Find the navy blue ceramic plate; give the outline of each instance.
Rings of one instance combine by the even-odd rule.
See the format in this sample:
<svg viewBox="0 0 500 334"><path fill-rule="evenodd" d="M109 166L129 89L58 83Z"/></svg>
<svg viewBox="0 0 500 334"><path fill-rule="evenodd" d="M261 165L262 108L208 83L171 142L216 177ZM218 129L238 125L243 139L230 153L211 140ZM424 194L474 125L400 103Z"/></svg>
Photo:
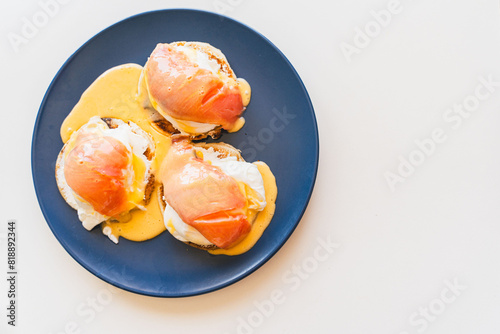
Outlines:
<svg viewBox="0 0 500 334"><path fill-rule="evenodd" d="M304 212L313 188L317 171L319 147L317 127L313 108L306 90L297 73L282 53L266 38L243 24L217 14L193 10L176 9L149 12L126 19L106 29L87 42L66 61L53 80L42 102L35 125L32 144L32 171L36 192L41 209L54 235L71 256L94 275L118 287L140 294L163 297L182 297L205 293L225 287L243 278L256 270L278 251L296 227ZM67 205L59 193L54 176L55 162L62 145L59 133L60 126L85 89L103 72L114 66L126 63L144 64L157 42L185 41L206 41L223 51L237 75L246 79L252 86L252 100L244 115L246 123L243 129L234 134L224 133L221 140L241 149L246 161L262 160L267 163L276 176L278 188L277 208L272 222L256 245L247 253L237 256L215 256L177 241L166 232L151 240L140 243L131 242L122 238L116 246L97 228L88 233L81 225L74 210Z"/></svg>

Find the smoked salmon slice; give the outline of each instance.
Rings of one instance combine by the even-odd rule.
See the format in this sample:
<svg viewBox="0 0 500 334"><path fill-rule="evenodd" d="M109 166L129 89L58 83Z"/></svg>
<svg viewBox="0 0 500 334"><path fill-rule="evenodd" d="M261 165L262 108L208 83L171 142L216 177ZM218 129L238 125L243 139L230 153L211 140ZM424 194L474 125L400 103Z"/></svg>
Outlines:
<svg viewBox="0 0 500 334"><path fill-rule="evenodd" d="M220 248L229 248L249 233L251 226L247 219L245 208L246 204L246 199L240 189L236 180L222 171L219 167L212 165L196 156L193 146L186 140L174 141L162 165L161 178L164 188L164 196L169 205L174 209L182 220L196 229L209 241Z"/></svg>
<svg viewBox="0 0 500 334"><path fill-rule="evenodd" d="M174 119L219 125L226 130L231 130L245 109L240 91L236 80L223 73L214 73L210 70L202 68L181 51L177 50L175 46L168 44L158 44L152 53L145 66L145 76L150 98L155 108L161 113L166 113Z"/></svg>
<svg viewBox="0 0 500 334"><path fill-rule="evenodd" d="M95 211L107 216L114 217L130 209L127 197L128 173L128 169L131 159L131 154L123 143L112 137L106 137L94 135L85 135L78 138L73 149L68 154L65 161L64 174L67 183L75 193L91 205Z"/></svg>

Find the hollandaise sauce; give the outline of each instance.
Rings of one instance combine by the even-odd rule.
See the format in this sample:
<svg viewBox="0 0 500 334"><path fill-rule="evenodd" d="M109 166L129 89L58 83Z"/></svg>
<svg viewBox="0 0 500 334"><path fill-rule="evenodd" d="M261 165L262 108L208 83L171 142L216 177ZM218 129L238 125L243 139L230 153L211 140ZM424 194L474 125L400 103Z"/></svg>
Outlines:
<svg viewBox="0 0 500 334"><path fill-rule="evenodd" d="M60 129L62 141L66 143L73 132L77 130L93 116L116 118L126 121L132 121L152 136L155 144L155 155L152 164L152 172L155 173L159 167L170 146L170 138L159 132L149 122L148 113L142 106L137 96L138 84L142 69L141 65L131 64L125 64L110 69L97 78L82 95L79 101L64 121ZM159 205L157 192L159 188L156 184L149 202L143 209L135 209L131 211L130 219L125 222L106 222L101 225L104 232L116 243L120 236L133 241L142 241L150 239L162 233L165 229L162 213Z"/></svg>

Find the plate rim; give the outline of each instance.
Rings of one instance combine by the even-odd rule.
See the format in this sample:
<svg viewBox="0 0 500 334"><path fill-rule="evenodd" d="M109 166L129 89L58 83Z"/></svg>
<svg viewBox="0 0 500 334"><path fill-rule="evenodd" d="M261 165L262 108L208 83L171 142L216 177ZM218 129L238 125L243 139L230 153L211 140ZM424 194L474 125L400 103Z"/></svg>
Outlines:
<svg viewBox="0 0 500 334"><path fill-rule="evenodd" d="M140 295L152 297L167 298L178 298L202 295L219 290L234 284L239 281L247 277L268 262L283 246L291 236L301 221L310 201L315 186L319 164L319 131L316 117L312 101L304 84L297 71L285 55L266 37L256 30L245 24L239 21L224 15L210 11L187 8L168 8L163 9L147 11L132 15L118 21L102 29L90 38L75 51L68 58L61 66L51 81L45 93L37 113L36 119L34 125L31 143L31 172L37 200L45 220L52 233L64 249L75 261L89 272L101 280L118 288ZM66 241L57 234L49 220L47 211L40 197L42 192L37 185L37 177L35 173L36 164L34 147L36 138L38 137L39 126L45 106L55 83L72 60L86 47L94 41L98 36L120 24L130 20L161 12L187 12L217 16L221 19L231 21L256 34L277 52L286 63L299 83L301 89L304 93L309 109L314 130L315 147L314 162L315 167L313 172L310 186L307 190L307 197L301 211L289 232L284 238L277 248L269 252L259 261L252 267L248 268L229 280L214 286L189 293L165 294L144 291L125 285L118 281L103 277L89 265L75 255Z"/></svg>

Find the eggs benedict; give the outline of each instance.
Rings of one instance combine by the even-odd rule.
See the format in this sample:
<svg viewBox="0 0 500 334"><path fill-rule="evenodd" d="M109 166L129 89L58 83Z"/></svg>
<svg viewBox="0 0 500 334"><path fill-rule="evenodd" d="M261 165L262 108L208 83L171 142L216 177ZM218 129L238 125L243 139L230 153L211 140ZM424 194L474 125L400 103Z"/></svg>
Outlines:
<svg viewBox="0 0 500 334"><path fill-rule="evenodd" d="M155 152L155 148L152 137L132 122L127 123L121 120L113 118L102 118L94 116L78 130L73 133L60 152L56 164L56 179L59 190L68 204L78 212L78 216L84 227L88 230L105 221L126 221L130 218L129 211L136 209L143 209L150 199L154 184L154 176L151 171L151 165Z"/></svg>
<svg viewBox="0 0 500 334"><path fill-rule="evenodd" d="M244 119L241 115L250 101L251 90L249 84L243 79L236 77L227 60L220 50L206 43L196 42L176 42L168 44L158 44L150 56L144 67L139 84L139 95L142 96L144 105L154 109L161 117L154 120L170 133L180 133L188 136L192 139L200 139L210 136L215 139L219 137L222 129L232 132L238 131L244 124Z"/></svg>

